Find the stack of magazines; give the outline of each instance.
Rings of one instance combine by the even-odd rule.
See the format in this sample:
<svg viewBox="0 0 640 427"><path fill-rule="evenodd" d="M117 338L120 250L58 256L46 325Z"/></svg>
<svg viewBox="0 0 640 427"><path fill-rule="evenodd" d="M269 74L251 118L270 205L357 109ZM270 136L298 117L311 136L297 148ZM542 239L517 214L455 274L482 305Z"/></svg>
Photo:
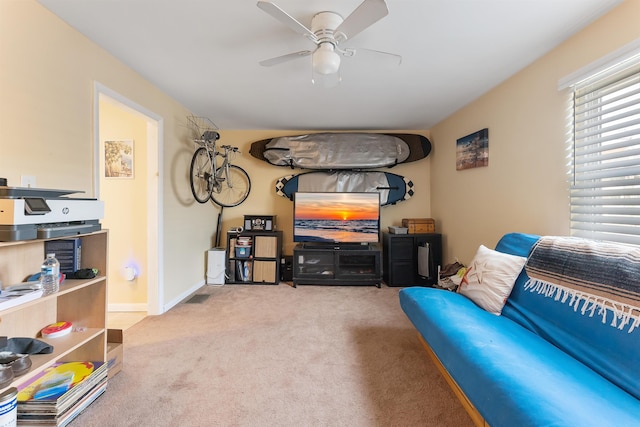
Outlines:
<svg viewBox="0 0 640 427"><path fill-rule="evenodd" d="M18 426L65 426L106 390L107 382L107 364L103 362L59 362L18 387L18 403L17 414Z"/></svg>
<svg viewBox="0 0 640 427"><path fill-rule="evenodd" d="M41 297L43 293L41 286L38 282L28 282L4 288L0 292L0 310L4 310L24 303Z"/></svg>

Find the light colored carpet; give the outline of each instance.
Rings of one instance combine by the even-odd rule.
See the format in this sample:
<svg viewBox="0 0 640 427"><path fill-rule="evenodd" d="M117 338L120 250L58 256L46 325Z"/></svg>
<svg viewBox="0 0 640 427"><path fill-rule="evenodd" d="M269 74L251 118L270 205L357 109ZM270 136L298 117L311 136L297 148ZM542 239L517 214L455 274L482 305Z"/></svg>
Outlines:
<svg viewBox="0 0 640 427"><path fill-rule="evenodd" d="M419 343L417 333L399 307L398 296L399 288L343 286L300 286L296 289L282 283L278 286L248 285L205 286L196 294L210 294L202 304L182 303L163 315L148 317L124 332L124 369L109 382L107 392L75 420L71 426L428 426L472 426L471 421Z"/></svg>

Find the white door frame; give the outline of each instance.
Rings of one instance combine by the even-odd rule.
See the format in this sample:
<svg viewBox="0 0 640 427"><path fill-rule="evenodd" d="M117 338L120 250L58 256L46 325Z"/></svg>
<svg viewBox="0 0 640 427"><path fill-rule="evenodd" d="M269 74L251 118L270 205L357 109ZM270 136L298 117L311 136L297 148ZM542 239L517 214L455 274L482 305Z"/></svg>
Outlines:
<svg viewBox="0 0 640 427"><path fill-rule="evenodd" d="M147 191L147 264L148 271L147 290L147 314L152 315L163 314L164 299L163 264L163 219L162 215L163 197L162 185L163 167L163 118L155 113L139 105L118 93L98 82L94 82L94 194L99 198L100 167L99 102L101 97L107 97L119 104L124 109L136 115L141 117L147 121L147 162L148 166Z"/></svg>

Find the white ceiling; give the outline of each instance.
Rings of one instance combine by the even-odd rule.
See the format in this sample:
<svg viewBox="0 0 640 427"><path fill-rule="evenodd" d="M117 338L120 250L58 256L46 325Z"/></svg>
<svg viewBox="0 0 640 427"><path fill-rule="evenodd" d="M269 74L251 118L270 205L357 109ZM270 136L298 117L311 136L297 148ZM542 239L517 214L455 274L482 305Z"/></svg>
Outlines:
<svg viewBox="0 0 640 427"><path fill-rule="evenodd" d="M257 7L255 0L38 0L48 9L183 104L196 115L207 117L222 129L420 130L429 128L537 59L622 1L620 0L386 0L390 14L343 45L397 53L403 57L400 67L369 56L344 58L341 67L342 82L337 88L323 89L311 84L311 57L305 57L273 67L261 67L258 61L314 47L311 42L291 30ZM308 27L315 12L330 10L347 17L362 0L275 0L277 5Z"/></svg>

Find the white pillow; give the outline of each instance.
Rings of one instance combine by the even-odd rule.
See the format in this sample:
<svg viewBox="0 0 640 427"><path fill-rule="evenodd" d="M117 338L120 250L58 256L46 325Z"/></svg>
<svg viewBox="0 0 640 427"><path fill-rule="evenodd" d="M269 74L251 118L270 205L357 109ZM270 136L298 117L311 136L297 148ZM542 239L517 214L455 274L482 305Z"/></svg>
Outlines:
<svg viewBox="0 0 640 427"><path fill-rule="evenodd" d="M463 278L457 292L466 296L482 308L496 315L500 315L503 307L526 261L526 258L503 253L493 250L481 245L478 249Z"/></svg>

